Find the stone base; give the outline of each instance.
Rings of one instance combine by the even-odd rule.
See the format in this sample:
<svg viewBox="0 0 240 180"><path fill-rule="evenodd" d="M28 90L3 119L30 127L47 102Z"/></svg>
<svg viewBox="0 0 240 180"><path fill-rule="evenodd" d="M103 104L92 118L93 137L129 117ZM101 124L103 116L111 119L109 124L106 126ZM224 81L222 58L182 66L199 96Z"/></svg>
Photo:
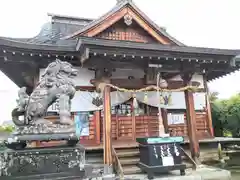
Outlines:
<svg viewBox="0 0 240 180"><path fill-rule="evenodd" d="M65 180L70 179L82 179L84 176L85 152L83 146L78 145L75 147L60 147L40 148L26 149L17 151L8 149L4 151L0 151L0 180L24 180L57 179L61 178Z"/></svg>
<svg viewBox="0 0 240 180"><path fill-rule="evenodd" d="M27 142L40 141L46 141L44 142L53 141L66 141L68 146L75 147L78 142L79 142L79 138L77 137L75 133L55 133L51 134L45 133L41 133L43 134L13 134L7 138L5 139L4 143L7 148L15 150L19 150L23 149L27 146Z"/></svg>

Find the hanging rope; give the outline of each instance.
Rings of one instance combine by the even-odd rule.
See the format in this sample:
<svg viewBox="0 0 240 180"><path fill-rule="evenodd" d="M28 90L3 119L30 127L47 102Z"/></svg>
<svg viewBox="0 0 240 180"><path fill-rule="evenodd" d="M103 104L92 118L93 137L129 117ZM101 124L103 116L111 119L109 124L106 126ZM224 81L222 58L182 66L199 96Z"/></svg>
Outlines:
<svg viewBox="0 0 240 180"><path fill-rule="evenodd" d="M143 88L139 89L129 89L121 88L112 84L102 83L101 84L100 82L99 87L101 90L102 91L106 85L107 86L108 86L119 91L124 92L131 92L135 93L138 92L142 92L146 91L144 92L155 90L163 92L176 92L188 90L193 91L197 91L198 88L195 86L186 86L181 88L173 89L166 89L153 85Z"/></svg>

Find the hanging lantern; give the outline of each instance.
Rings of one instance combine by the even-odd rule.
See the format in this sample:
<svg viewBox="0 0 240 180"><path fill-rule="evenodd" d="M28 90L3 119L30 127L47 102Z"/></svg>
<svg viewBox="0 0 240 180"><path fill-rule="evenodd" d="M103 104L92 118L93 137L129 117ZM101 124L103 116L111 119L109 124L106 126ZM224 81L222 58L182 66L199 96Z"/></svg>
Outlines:
<svg viewBox="0 0 240 180"><path fill-rule="evenodd" d="M165 101L164 100L163 94L161 94L160 97L160 104L164 104Z"/></svg>
<svg viewBox="0 0 240 180"><path fill-rule="evenodd" d="M148 101L148 95L146 91L144 94L144 103L146 104Z"/></svg>

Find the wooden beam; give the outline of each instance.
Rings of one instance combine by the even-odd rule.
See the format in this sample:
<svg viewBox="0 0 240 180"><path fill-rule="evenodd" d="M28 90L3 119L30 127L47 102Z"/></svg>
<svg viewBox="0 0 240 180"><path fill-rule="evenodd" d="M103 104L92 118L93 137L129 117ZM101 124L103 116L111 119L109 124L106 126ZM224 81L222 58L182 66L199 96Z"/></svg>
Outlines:
<svg viewBox="0 0 240 180"><path fill-rule="evenodd" d="M103 125L104 137L103 141L104 145L104 164L111 166L112 164L112 149L111 138L112 140L111 133L111 105L110 92L110 88L109 86L105 86L104 91L104 110L103 108L104 114L104 120Z"/></svg>
<svg viewBox="0 0 240 180"><path fill-rule="evenodd" d="M101 142L101 134L100 130L101 126L100 120L101 118L101 114L99 110L97 112L96 110L94 114L95 122L95 129L96 127L95 132L96 132L95 136L96 144L100 144Z"/></svg>
<svg viewBox="0 0 240 180"><path fill-rule="evenodd" d="M112 165L112 146L111 139L112 141L111 122L111 100L110 96L111 88L108 86L103 87L99 87L100 83L102 82L106 83L110 83L109 75L111 74L111 70L105 69L97 69L96 72L95 77L96 75L96 80L94 83L94 84L99 92L103 93L103 113L104 111L103 118L103 140L104 160L104 164L110 166ZM100 113L99 116L100 118Z"/></svg>
<svg viewBox="0 0 240 180"><path fill-rule="evenodd" d="M178 75L180 72L162 72L161 74L163 79L167 80L172 78Z"/></svg>
<svg viewBox="0 0 240 180"><path fill-rule="evenodd" d="M194 101L193 92L186 90L185 92L184 90L186 105L186 113L187 123L188 133L190 144L190 149L192 158L198 163L199 161L198 159L200 155L199 143L197 137L196 121L196 117L194 105ZM183 78L184 86L185 86L189 85L192 77L193 73L183 73L185 74L181 74L182 80Z"/></svg>

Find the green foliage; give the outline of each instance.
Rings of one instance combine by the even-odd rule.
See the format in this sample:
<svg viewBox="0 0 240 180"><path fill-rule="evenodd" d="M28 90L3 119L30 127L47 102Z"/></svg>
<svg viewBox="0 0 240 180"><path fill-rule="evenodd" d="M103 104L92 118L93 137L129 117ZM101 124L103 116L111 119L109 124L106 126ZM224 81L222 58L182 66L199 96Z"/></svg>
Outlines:
<svg viewBox="0 0 240 180"><path fill-rule="evenodd" d="M209 98L210 102L213 102L218 99L218 97L219 93L217 92L210 92L209 94Z"/></svg>
<svg viewBox="0 0 240 180"><path fill-rule="evenodd" d="M14 131L14 128L16 127L9 125L7 126L0 126L0 132L9 132L9 133Z"/></svg>
<svg viewBox="0 0 240 180"><path fill-rule="evenodd" d="M212 101L211 100L212 116L213 124L216 136L230 136L230 134L234 137L240 137L240 94L237 94L226 100L222 100L216 99Z"/></svg>

